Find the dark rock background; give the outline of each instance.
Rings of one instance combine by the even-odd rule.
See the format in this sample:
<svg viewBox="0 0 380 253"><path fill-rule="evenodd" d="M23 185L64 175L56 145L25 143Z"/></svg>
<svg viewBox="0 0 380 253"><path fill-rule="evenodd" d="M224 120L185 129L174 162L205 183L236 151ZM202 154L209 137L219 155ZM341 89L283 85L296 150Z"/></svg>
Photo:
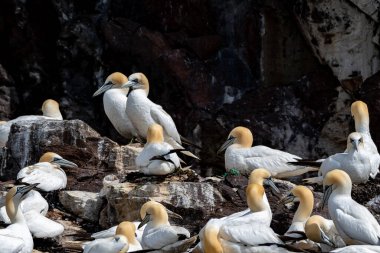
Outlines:
<svg viewBox="0 0 380 253"><path fill-rule="evenodd" d="M43 101L48 98L59 100L64 119L81 119L102 134L120 143L127 143L113 129L103 111L101 98L92 99L92 94L111 72L120 71L128 75L138 71L146 74L151 83L150 98L155 102L162 105L172 116L181 134L204 146L200 154L204 165L220 164L223 160L215 155L215 151L233 127L243 124L253 130L255 144L262 144L289 151L304 157L319 157L344 149L346 136L349 130L349 104L360 97L369 103L373 126L380 120L380 106L377 100L379 77L370 77L360 89L361 81L353 92L345 92L329 64L318 58L299 22L310 22L311 26L327 15L314 10L302 0L287 1L275 0L262 1L212 0L131 0L79 1L5 0L0 2L0 117L4 120L25 114L38 114ZM376 142L380 145L380 134L372 127Z"/></svg>

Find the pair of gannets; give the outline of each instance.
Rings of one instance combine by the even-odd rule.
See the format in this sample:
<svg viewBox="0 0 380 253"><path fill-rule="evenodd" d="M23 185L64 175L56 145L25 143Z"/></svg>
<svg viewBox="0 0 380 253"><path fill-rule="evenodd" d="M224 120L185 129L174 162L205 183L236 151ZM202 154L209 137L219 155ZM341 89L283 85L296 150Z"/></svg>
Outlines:
<svg viewBox="0 0 380 253"><path fill-rule="evenodd" d="M24 196L36 186L34 183L33 185L23 186L16 186L9 190L6 196L6 210L8 215L11 220L12 224L6 228L0 230L0 248L1 252L14 253L31 253L33 249L33 239L21 210L19 206Z"/></svg>
<svg viewBox="0 0 380 253"><path fill-rule="evenodd" d="M337 230L346 244L349 245L357 244L380 245L380 226L376 220L366 207L362 206L351 198L352 181L347 173L341 170L333 170L328 172L323 181L323 185L327 188L324 193L322 206L328 201L328 210Z"/></svg>
<svg viewBox="0 0 380 253"><path fill-rule="evenodd" d="M64 159L56 153L51 152L47 152L40 157L39 163L26 167L20 170L17 175L17 179L24 183L33 184L38 182L38 188L44 191L50 191L59 190L65 188L67 183L67 177L65 173L60 166L71 168L77 168L78 166L74 163Z"/></svg>
<svg viewBox="0 0 380 253"><path fill-rule="evenodd" d="M100 238L85 244L83 247L84 250L83 253L121 253L137 251L142 249L141 245L135 236L136 226L133 222L125 221L120 223L117 227L115 232L113 236L108 238Z"/></svg>
<svg viewBox="0 0 380 253"><path fill-rule="evenodd" d="M93 97L97 96L104 93L103 100L104 111L114 127L120 135L126 138L131 138L138 135L131 121L126 112L128 88L122 88L122 86L128 82L128 78L123 74L119 72L114 72L106 78L106 80L102 86L93 94ZM146 96L148 96L148 90L146 90Z"/></svg>
<svg viewBox="0 0 380 253"><path fill-rule="evenodd" d="M180 167L180 160L176 153L177 151L169 144L164 141L163 128L157 124L152 124L148 129L147 138L147 142L144 147L144 148L135 159L136 165L142 173L149 175L165 175L171 173L176 169Z"/></svg>
<svg viewBox="0 0 380 253"><path fill-rule="evenodd" d="M271 173L271 175L278 178L294 176L308 172L308 168L286 164L289 162L294 162L302 158L295 155L282 151L263 146L256 146L252 147L253 141L253 136L251 131L247 128L239 126L232 130L229 135L226 142L222 145L218 151L219 153L225 150L225 167L227 171L234 169L238 170L241 174L248 174L253 170L260 167L265 168Z"/></svg>
<svg viewBox="0 0 380 253"><path fill-rule="evenodd" d="M55 100L49 99L44 101L42 105L42 111L43 115L29 115L21 116L7 122L0 124L0 147L5 147L7 143L10 130L12 124L20 121L31 120L61 120L63 119L59 109L59 105Z"/></svg>

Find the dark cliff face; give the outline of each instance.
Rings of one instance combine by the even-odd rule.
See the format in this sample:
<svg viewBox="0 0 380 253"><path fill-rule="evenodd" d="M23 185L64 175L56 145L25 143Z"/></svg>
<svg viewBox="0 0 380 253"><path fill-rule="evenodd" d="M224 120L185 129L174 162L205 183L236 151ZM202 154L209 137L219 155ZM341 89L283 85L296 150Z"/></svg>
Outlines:
<svg viewBox="0 0 380 253"><path fill-rule="evenodd" d="M127 1L51 1L31 0L27 1L5 0L0 3L0 115L4 120L23 114L37 114L44 99L49 98L59 100L65 119L82 119L100 132L122 143L127 143L113 129L103 111L101 98L92 99L92 94L111 72L120 71L128 75L134 72L145 72L151 84L150 98L165 108L172 116L181 134L204 146L201 154L204 163L218 164L221 160L214 153L234 126L243 125L253 130L255 144L263 144L292 152L305 157L325 155L328 151L321 144L316 150L322 130L336 112L339 82L328 67L320 64L301 32L295 17L295 9L300 6L278 0L266 1L221 1L211 0L163 1L149 0ZM344 144L336 146L336 151L344 150ZM342 130L341 137L346 138Z"/></svg>

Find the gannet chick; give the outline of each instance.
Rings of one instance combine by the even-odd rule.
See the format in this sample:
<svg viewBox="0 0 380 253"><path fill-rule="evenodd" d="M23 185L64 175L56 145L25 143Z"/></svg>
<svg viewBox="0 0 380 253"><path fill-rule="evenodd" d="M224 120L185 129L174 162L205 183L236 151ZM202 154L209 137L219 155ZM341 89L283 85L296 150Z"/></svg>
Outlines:
<svg viewBox="0 0 380 253"><path fill-rule="evenodd" d="M12 124L20 121L33 120L61 120L63 119L59 109L59 105L55 100L49 99L44 101L42 108L43 115L27 115L18 117L7 122L3 124L0 124L0 147L5 147L7 143L10 130Z"/></svg>
<svg viewBox="0 0 380 253"><path fill-rule="evenodd" d="M31 184L38 183L38 188L44 191L50 191L59 190L65 188L67 183L67 178L65 173L60 166L71 168L77 168L78 166L74 163L64 159L56 153L51 152L47 152L40 157L39 163L26 167L20 170L17 175L17 179L25 183Z"/></svg>
<svg viewBox="0 0 380 253"><path fill-rule="evenodd" d="M363 206L359 204L351 198L352 183L349 175L345 172L341 170L333 170L327 173L323 181L323 185L327 188L324 193L322 207L328 200L328 210L337 230L346 244L348 245L359 244L380 245L380 227L373 215Z"/></svg>
<svg viewBox="0 0 380 253"><path fill-rule="evenodd" d="M353 183L362 183L366 182L369 178L372 169L371 164L370 158L371 154L364 149L365 143L362 134L357 132L353 132L348 136L347 141L347 152L335 154L329 157L323 161L320 168L318 173L318 177L314 178L310 178L303 180L309 183L321 183L326 174L334 169L339 169L343 170L349 174Z"/></svg>
<svg viewBox="0 0 380 253"><path fill-rule="evenodd" d="M309 170L302 167L289 165L287 162L296 161L301 158L292 154L264 146L256 146L252 147L253 140L253 136L250 130L247 128L239 126L232 130L229 135L226 142L222 145L218 151L219 153L225 150L225 167L227 171L234 169L238 170L241 174L248 174L253 170L260 167L265 168L270 172L272 176L278 178L294 176L308 172Z"/></svg>
<svg viewBox="0 0 380 253"><path fill-rule="evenodd" d="M6 196L6 207L7 213L11 220L12 224L6 228L0 230L0 238L1 252L14 253L31 253L33 249L33 240L19 205L23 197L31 190L37 185L35 184L31 185L25 186L16 186L9 190Z"/></svg>
<svg viewBox="0 0 380 253"><path fill-rule="evenodd" d="M38 191L32 190L26 194L20 204L20 207L23 214L25 214L25 213L33 210L38 212L42 215L46 216L48 209L49 208L48 203L41 195ZM4 206L0 208L0 221L2 221L7 224L10 224L11 222L6 212L6 207Z"/></svg>
<svg viewBox="0 0 380 253"><path fill-rule="evenodd" d="M333 248L340 247L344 247L345 243L337 231L333 221L326 219L321 216L317 215L312 215L307 221L305 225L305 233L308 239L321 244L320 246L323 252L330 252Z"/></svg>
<svg viewBox="0 0 380 253"><path fill-rule="evenodd" d="M164 134L164 140L176 149L183 149L180 136L178 132L175 124L172 118L161 106L154 103L147 97L149 90L149 83L147 77L142 73L134 73L128 77L129 81L121 87L130 89L128 96L126 112L139 136L146 138L147 136L149 126L156 123L162 126ZM188 151L180 151L184 154L198 159L200 159Z"/></svg>
<svg viewBox="0 0 380 253"><path fill-rule="evenodd" d="M300 234L305 233L305 223L309 218L312 212L314 204L314 198L313 194L310 189L302 185L298 185L292 189L288 196L280 201L284 204L292 202L299 202L299 205L295 214L292 221L291 225L285 234L287 236L296 239L304 237Z"/></svg>
<svg viewBox="0 0 380 253"><path fill-rule="evenodd" d="M145 229L143 233L141 245L143 246L143 249L167 249L181 247L183 251L176 251L179 252L183 252L187 250L182 248L186 243L186 247L191 246L189 245L190 234L188 230L182 227L175 226L171 226L168 220L168 215L165 208L161 205L154 201L149 201L141 207L140 214L142 221L139 226L140 227L147 224ZM191 241L194 242L193 236Z"/></svg>
<svg viewBox="0 0 380 253"><path fill-rule="evenodd" d="M125 138L131 138L136 135L136 131L133 126L126 112L128 88L122 88L122 85L128 83L128 78L123 74L119 72L114 72L106 78L106 80L102 86L93 94L93 97L97 96L104 93L103 100L104 110L108 118L112 124L119 134ZM146 96L148 95L146 92Z"/></svg>
<svg viewBox="0 0 380 253"><path fill-rule="evenodd" d="M367 104L361 101L355 101L351 106L351 114L355 121L355 131L361 133L365 144L364 146L365 150L372 154L370 157L371 163L371 171L370 176L374 179L379 171L380 157L377 148L374 142L371 137L369 126L369 116ZM347 148L345 152L349 152Z"/></svg>
<svg viewBox="0 0 380 253"><path fill-rule="evenodd" d="M143 249L135 236L136 227L134 223L127 221L125 221L120 223L117 227L114 235L110 238L105 238L97 239L88 243L84 244L84 253L117 253L132 252ZM124 244L123 248L121 246Z"/></svg>
<svg viewBox="0 0 380 253"><path fill-rule="evenodd" d="M164 142L163 129L160 125L156 124L152 124L148 129L147 138L147 142L144 147L142 151L136 158L136 165L140 170L143 173L147 175L165 175L171 173L176 169L180 167L180 162L179 158L175 152L176 152L170 144Z"/></svg>

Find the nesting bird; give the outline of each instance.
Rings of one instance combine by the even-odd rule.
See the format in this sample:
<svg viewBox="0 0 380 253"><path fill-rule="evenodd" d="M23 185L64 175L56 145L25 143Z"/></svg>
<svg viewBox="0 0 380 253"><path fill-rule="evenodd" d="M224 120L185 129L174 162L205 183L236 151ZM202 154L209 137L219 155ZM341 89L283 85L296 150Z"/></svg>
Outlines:
<svg viewBox="0 0 380 253"><path fill-rule="evenodd" d="M323 206L328 200L328 210L337 230L346 244L348 245L359 244L380 245L380 227L376 220L366 207L359 204L351 198L352 183L349 175L345 172L341 170L333 170L327 173L323 181L323 185L328 188L324 191L323 202Z"/></svg>
<svg viewBox="0 0 380 253"><path fill-rule="evenodd" d="M85 244L83 247L84 249L83 253L121 253L137 251L143 249L135 236L136 227L134 223L128 221L124 221L119 224L116 229L115 233L112 237L108 238L100 238Z"/></svg>
<svg viewBox="0 0 380 253"><path fill-rule="evenodd" d="M47 152L42 155L38 163L24 168L19 171L17 175L17 179L21 182L31 184L38 183L38 188L44 191L50 191L59 190L65 188L67 183L67 178L66 174L61 167L75 168L79 167L74 163L64 159L56 153L51 152Z"/></svg>
<svg viewBox="0 0 380 253"><path fill-rule="evenodd" d="M176 169L180 167L180 160L176 153L177 151L169 144L164 141L163 129L160 125L156 124L152 124L148 129L147 138L147 142L142 150L136 158L136 165L142 173L149 175L165 175L171 173Z"/></svg>
<svg viewBox="0 0 380 253"><path fill-rule="evenodd" d="M122 88L122 86L128 82L128 78L123 74L119 72L114 72L106 78L104 83L93 95L93 97L97 96L104 93L103 100L104 111L114 127L120 135L126 138L131 138L137 135L136 131L131 121L128 116L126 111L127 103L127 96L129 89L127 88ZM148 89L146 92L146 97L148 94Z"/></svg>
<svg viewBox="0 0 380 253"><path fill-rule="evenodd" d="M294 162L301 158L292 154L264 146L256 146L252 147L253 139L252 132L247 128L239 126L232 130L229 135L226 142L222 145L218 151L219 153L225 150L225 167L227 171L234 169L238 170L241 174L248 174L253 170L260 167L265 168L271 173L271 175L278 178L287 177L298 175L310 171L302 167L289 165L287 162Z"/></svg>
<svg viewBox="0 0 380 253"><path fill-rule="evenodd" d="M42 105L42 111L43 115L27 115L18 117L12 120L6 122L2 124L0 124L0 147L5 147L7 143L10 130L12 124L17 122L29 120L61 120L63 119L59 109L59 105L55 100L49 99L44 101Z"/></svg>
<svg viewBox="0 0 380 253"><path fill-rule="evenodd" d="M31 253L33 249L33 239L31 234L26 223L24 216L19 205L25 195L34 188L35 188L36 184L25 186L16 186L9 190L6 196L6 208L7 214L12 222L13 223L6 228L0 230L0 238L1 252L14 253Z"/></svg>

